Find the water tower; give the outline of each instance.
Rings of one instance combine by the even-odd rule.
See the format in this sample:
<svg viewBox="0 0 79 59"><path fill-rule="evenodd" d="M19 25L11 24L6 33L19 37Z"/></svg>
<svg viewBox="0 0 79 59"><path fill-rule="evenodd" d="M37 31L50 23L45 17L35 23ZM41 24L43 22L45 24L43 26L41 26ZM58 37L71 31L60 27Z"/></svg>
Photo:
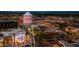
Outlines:
<svg viewBox="0 0 79 59"><path fill-rule="evenodd" d="M33 46L35 46L35 40L34 36L32 32L33 32L33 28L32 24L33 26L32 14L30 12L26 12L23 16L23 23L25 27L25 31L27 31L28 29L28 31L30 34L32 41ZM27 27L27 30L26 29Z"/></svg>
<svg viewBox="0 0 79 59"><path fill-rule="evenodd" d="M25 27L30 27L32 24L33 23L32 18L32 14L30 12L26 12L23 16L23 23Z"/></svg>

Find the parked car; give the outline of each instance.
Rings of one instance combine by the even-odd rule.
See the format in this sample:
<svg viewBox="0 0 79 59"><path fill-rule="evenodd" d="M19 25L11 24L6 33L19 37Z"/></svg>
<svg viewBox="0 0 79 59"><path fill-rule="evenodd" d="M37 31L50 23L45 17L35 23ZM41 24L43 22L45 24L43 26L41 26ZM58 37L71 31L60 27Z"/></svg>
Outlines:
<svg viewBox="0 0 79 59"><path fill-rule="evenodd" d="M79 43L73 43L74 48L75 47L79 47Z"/></svg>

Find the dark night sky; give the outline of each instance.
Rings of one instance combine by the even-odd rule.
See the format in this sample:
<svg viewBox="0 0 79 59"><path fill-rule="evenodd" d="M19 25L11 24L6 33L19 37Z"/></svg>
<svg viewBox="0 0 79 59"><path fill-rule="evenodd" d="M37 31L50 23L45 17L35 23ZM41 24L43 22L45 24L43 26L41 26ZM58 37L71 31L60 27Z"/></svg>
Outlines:
<svg viewBox="0 0 79 59"><path fill-rule="evenodd" d="M29 11L30 13L35 14L79 14L79 11ZM19 14L23 14L28 11L0 11L0 14L13 14L14 13Z"/></svg>
<svg viewBox="0 0 79 59"><path fill-rule="evenodd" d="M27 12L31 12L29 13L36 15L42 15L40 14L45 15L43 14L47 15L51 15L64 16L79 16L79 11L0 11L0 14L23 14Z"/></svg>

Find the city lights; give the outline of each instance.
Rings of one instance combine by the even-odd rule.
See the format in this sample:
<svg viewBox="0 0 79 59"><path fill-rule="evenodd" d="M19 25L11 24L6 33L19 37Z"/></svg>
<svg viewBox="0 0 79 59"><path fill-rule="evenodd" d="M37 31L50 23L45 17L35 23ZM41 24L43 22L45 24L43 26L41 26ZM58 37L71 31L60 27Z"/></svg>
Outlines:
<svg viewBox="0 0 79 59"><path fill-rule="evenodd" d="M47 12L43 13L44 11L33 11L18 13L18 10L17 13L13 12L14 13L10 13L4 14L6 13L0 14L0 47L79 47L79 25L78 27L79 23L79 16L78 16L79 14L67 14L62 11L62 15L61 13L59 14L56 13L55 15L55 12L51 11L51 14L50 11L46 11Z"/></svg>

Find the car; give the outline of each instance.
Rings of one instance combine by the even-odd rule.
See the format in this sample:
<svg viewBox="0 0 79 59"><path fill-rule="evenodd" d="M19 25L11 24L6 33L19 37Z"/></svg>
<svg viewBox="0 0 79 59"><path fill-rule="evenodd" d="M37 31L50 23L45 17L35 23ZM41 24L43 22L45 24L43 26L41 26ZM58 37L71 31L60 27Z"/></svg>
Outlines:
<svg viewBox="0 0 79 59"><path fill-rule="evenodd" d="M74 48L75 47L79 47L79 43L73 43Z"/></svg>

